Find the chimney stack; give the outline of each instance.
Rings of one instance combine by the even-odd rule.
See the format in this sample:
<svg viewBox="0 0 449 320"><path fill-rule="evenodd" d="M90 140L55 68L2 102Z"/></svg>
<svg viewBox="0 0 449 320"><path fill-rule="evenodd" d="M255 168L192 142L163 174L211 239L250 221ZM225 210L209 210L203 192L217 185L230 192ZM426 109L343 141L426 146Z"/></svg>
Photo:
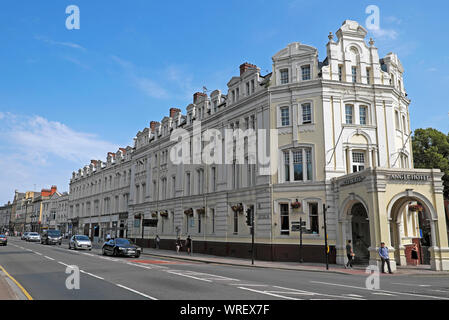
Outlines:
<svg viewBox="0 0 449 320"><path fill-rule="evenodd" d="M51 194L52 196L55 192L56 194L57 188L57 186L52 186L51 189Z"/></svg>
<svg viewBox="0 0 449 320"><path fill-rule="evenodd" d="M196 92L193 96L193 103L196 104L199 98L202 97L207 97L207 94L199 92Z"/></svg>
<svg viewBox="0 0 449 320"><path fill-rule="evenodd" d="M252 69L257 69L258 67L256 65L250 64L247 62L246 62L241 65L240 66L240 76L242 76L247 70Z"/></svg>
<svg viewBox="0 0 449 320"><path fill-rule="evenodd" d="M171 108L170 111L170 118L174 118L174 117L177 113L181 112L181 110L177 108Z"/></svg>
<svg viewBox="0 0 449 320"><path fill-rule="evenodd" d="M159 124L159 122L153 121L152 122L151 120L150 125L151 132L154 132L157 124Z"/></svg>

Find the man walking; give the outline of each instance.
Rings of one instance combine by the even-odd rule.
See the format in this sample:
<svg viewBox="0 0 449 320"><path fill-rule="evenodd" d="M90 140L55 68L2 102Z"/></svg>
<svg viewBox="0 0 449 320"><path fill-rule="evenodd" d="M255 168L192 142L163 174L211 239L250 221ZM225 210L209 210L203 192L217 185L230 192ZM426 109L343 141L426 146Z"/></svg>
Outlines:
<svg viewBox="0 0 449 320"><path fill-rule="evenodd" d="M345 264L345 268L353 268L353 258L355 254L354 254L351 243L351 240L348 240L346 247L348 261L346 265Z"/></svg>
<svg viewBox="0 0 449 320"><path fill-rule="evenodd" d="M379 256L381 257L382 263L382 273L385 273L384 267L385 265L386 262L387 264L388 270L391 275L392 273L390 263L389 255L389 251L387 247L385 247L385 243L383 242L382 241L381 246L379 249Z"/></svg>
<svg viewBox="0 0 449 320"><path fill-rule="evenodd" d="M186 240L185 243L186 248L189 255L191 254L191 251L192 241L190 237L190 235L189 235Z"/></svg>
<svg viewBox="0 0 449 320"><path fill-rule="evenodd" d="M159 249L160 247L160 238L157 234L155 239L156 249Z"/></svg>

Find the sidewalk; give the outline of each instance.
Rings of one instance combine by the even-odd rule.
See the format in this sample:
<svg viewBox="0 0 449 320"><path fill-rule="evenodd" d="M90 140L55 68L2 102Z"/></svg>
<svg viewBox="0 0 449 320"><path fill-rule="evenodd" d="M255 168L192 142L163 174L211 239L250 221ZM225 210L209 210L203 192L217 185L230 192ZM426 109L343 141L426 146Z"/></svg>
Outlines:
<svg viewBox="0 0 449 320"><path fill-rule="evenodd" d="M28 300L28 298L24 295L19 287L8 277L4 271L0 268L0 300Z"/></svg>
<svg viewBox="0 0 449 320"><path fill-rule="evenodd" d="M366 274L366 266L355 266L354 269L345 269L344 266L333 264L329 265L329 270L326 270L325 264L321 263L278 262L266 261L255 261L254 267L251 264L251 260L247 259L228 257L221 257L203 254L194 254L189 256L186 252L181 252L178 254L174 251L149 248L143 248L143 252L142 255L149 255L162 257L179 259L187 261L226 265L262 268L269 268L285 270L319 272L324 272L353 275L362 274ZM442 275L448 276L449 272L438 272L421 268L413 267L398 267L397 271L392 275ZM387 273L386 276L392 276Z"/></svg>

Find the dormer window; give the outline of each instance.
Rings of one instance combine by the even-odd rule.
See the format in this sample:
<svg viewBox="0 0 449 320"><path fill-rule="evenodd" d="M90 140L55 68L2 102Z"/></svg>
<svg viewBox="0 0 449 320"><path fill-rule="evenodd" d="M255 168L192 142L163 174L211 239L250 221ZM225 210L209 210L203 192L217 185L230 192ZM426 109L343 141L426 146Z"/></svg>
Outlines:
<svg viewBox="0 0 449 320"><path fill-rule="evenodd" d="M302 75L302 80L304 81L306 80L310 80L311 78L311 76L310 65L305 65L307 66L303 66L301 67Z"/></svg>
<svg viewBox="0 0 449 320"><path fill-rule="evenodd" d="M280 77L281 84L288 84L289 82L289 73L288 69L283 69L279 72L281 72L281 79Z"/></svg>

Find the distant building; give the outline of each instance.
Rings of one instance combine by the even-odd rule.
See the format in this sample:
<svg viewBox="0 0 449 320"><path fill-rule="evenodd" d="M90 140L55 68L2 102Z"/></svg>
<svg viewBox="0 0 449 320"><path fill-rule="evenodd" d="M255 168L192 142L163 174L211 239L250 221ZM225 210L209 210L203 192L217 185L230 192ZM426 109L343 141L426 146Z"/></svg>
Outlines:
<svg viewBox="0 0 449 320"><path fill-rule="evenodd" d="M12 204L9 202L3 206L0 206L0 233L3 233L10 230L10 220L12 212Z"/></svg>

